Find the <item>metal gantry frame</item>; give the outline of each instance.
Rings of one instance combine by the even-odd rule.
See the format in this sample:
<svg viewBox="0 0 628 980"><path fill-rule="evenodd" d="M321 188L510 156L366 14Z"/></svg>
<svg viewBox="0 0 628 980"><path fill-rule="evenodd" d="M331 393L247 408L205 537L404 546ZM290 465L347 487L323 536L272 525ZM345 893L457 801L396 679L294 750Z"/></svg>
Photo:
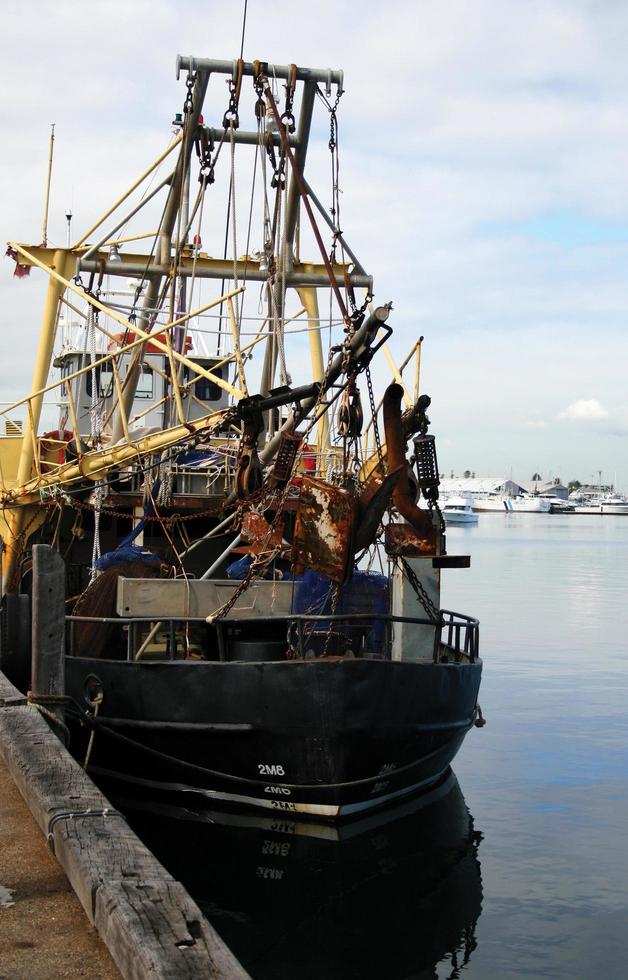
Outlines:
<svg viewBox="0 0 628 980"><path fill-rule="evenodd" d="M31 503L41 488L88 475L95 479L106 470L102 467L120 465L120 448L95 453L92 467L84 453L79 463L54 466L49 474L40 472L37 439L44 394L105 363L115 363L121 353L131 353L131 363L123 382L114 369L117 405L112 417L112 444L129 438L129 417L147 341L167 356L172 366L187 367L195 379L206 377L237 400L247 394L239 331L233 300L245 287L227 290L216 300L180 317L169 316L167 323L157 328L165 343L152 332L163 284L190 278L266 282L269 274L255 258L224 260L211 258L189 249L181 255L181 242L177 242L177 263L173 266L173 238L189 175L191 156L211 75L292 79L303 84L296 134L290 134L281 127L268 138L288 155L291 166L286 193L285 228L289 265L285 273L285 285L296 289L308 317L313 380L322 380L325 370L320 332L316 287L334 288L338 294L337 282L372 293L372 282L304 178L304 172L317 85L323 85L329 95L334 85L342 93L342 71L178 56L177 78L182 70L188 73L189 103L181 133L72 247L52 248L9 243L25 266L35 266L48 273L49 280L30 396L4 409L2 415L25 403L27 411L15 489L5 496L5 503ZM59 311L67 289L93 308L107 314L135 339L55 384L47 384ZM233 385L173 348L171 330L207 310L226 301L235 352L220 363L236 360L238 385ZM330 261L323 252L323 262L305 263L294 260L294 243L301 201L305 202L320 243L308 197L337 238L354 267ZM124 317L80 285L80 273L116 277L139 276L148 283L137 319ZM108 252L112 245L149 238L149 234L115 238L125 224L165 187L168 195L159 227L155 233L156 254L121 253L112 261ZM91 246L86 241L107 222L170 154L177 149L177 163L166 177ZM25 508L17 505L12 511L6 575L12 575L17 547L25 525ZM236 145L259 145L259 133L234 130L229 134ZM318 447L329 446L329 423L325 414L318 421ZM133 443L133 455L155 450L154 445ZM173 389L179 429L184 423L175 384ZM77 436L76 408L70 392L68 407ZM265 449L265 458L272 458L277 435ZM208 137L216 139L221 130L205 126ZM267 96L277 117L269 86ZM261 335L249 347L267 338Z"/></svg>

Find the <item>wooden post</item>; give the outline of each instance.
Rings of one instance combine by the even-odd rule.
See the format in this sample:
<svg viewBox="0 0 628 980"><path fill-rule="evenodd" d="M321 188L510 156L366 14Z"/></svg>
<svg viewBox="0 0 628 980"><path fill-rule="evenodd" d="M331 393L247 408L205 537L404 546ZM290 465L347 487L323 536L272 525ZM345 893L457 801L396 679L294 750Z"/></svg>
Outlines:
<svg viewBox="0 0 628 980"><path fill-rule="evenodd" d="M32 673L31 688L33 694L63 696L65 692L64 663L65 649L65 563L57 551L48 545L34 545L33 551L32 632ZM50 708L62 721L62 709L51 704Z"/></svg>

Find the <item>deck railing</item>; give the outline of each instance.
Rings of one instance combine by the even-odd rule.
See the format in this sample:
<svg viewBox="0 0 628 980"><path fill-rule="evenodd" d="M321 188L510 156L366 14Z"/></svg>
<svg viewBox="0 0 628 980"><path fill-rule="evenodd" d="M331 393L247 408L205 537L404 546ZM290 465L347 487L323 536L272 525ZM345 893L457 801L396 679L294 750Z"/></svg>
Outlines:
<svg viewBox="0 0 628 980"><path fill-rule="evenodd" d="M305 656L305 641L313 633L323 638L329 633L337 636L353 628L364 634L374 628L375 624L382 623L386 632L386 639L382 659L391 659L391 630L394 624L434 627L434 661L443 659L442 650L449 651L456 662L464 658L473 663L479 658L479 621L469 616L448 610L441 610L442 617L440 623L428 618L400 616L384 613L323 614L319 615L293 614L284 617L288 631L288 641L299 658ZM177 636L177 625L195 624L216 630L216 640L220 660L227 660L225 630L233 627L277 625L278 617L260 616L251 619L240 617L218 621L209 627L205 617L167 616L160 618L169 641L167 659L175 659L179 642ZM68 651L71 656L82 655L76 648L76 625L81 623L119 626L127 631L127 660L136 659L137 631L142 625L150 627L155 625L155 617L119 617L67 616L68 634Z"/></svg>

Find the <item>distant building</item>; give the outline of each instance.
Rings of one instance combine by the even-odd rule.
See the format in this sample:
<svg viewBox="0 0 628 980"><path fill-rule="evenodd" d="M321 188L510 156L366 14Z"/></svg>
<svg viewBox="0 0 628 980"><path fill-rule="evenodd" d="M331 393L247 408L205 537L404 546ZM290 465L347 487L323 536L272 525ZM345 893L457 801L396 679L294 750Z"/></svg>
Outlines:
<svg viewBox="0 0 628 980"><path fill-rule="evenodd" d="M527 492L534 495L550 493L562 499L567 500L569 496L569 488L561 484L551 481L526 481L525 486Z"/></svg>
<svg viewBox="0 0 628 980"><path fill-rule="evenodd" d="M440 490L444 495L489 494L500 494L506 496L514 496L527 491L525 486L509 478L499 477L471 477L467 478L463 477L443 478L440 482Z"/></svg>

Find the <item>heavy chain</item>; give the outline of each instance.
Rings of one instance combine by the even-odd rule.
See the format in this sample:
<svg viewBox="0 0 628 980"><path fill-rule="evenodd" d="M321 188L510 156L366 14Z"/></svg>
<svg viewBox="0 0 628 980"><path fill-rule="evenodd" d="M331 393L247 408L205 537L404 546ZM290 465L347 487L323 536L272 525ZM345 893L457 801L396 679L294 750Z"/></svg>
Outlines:
<svg viewBox="0 0 628 980"><path fill-rule="evenodd" d="M279 161L277 161L271 137L271 134L269 134L267 146L267 151L271 165L273 168L273 174L271 180L271 189L277 189L284 190L286 185L286 155L283 146L280 152Z"/></svg>
<svg viewBox="0 0 628 980"><path fill-rule="evenodd" d="M201 184L205 181L209 184L213 184L215 180L215 166L218 153L213 158L214 146L214 141L210 130L206 130L199 126L199 134L195 142L197 155L200 163L198 179Z"/></svg>
<svg viewBox="0 0 628 980"><path fill-rule="evenodd" d="M295 93L297 77L297 66L292 63L289 78L286 83L285 87L286 95L285 106L284 111L281 117L281 122L288 133L293 134L296 128L295 119L293 113L293 102Z"/></svg>
<svg viewBox="0 0 628 980"><path fill-rule="evenodd" d="M255 557L245 577L234 591L231 597L214 613L207 617L207 621L211 626L216 620L225 618L233 607L239 598L280 553L282 547L278 546L266 552L261 553ZM269 534L270 535L277 518L276 517L270 527Z"/></svg>
<svg viewBox="0 0 628 980"><path fill-rule="evenodd" d="M330 113L330 139L328 145L331 153L335 151L337 144L337 111L340 100L343 94L343 90L339 89L333 106L328 101L327 103Z"/></svg>
<svg viewBox="0 0 628 980"><path fill-rule="evenodd" d="M383 456L380 436L377 418L377 410L375 402L371 374L369 364L365 370L371 414L372 424L374 433L379 464L383 468L384 461Z"/></svg>
<svg viewBox="0 0 628 980"><path fill-rule="evenodd" d="M403 573L406 577L424 609L433 622L435 626L442 626L443 618L441 612L428 595L425 589L413 570L405 558L399 556L398 561Z"/></svg>
<svg viewBox="0 0 628 980"><path fill-rule="evenodd" d="M439 529L442 535L445 535L446 529L446 523L444 517L440 508L437 501L435 499L434 501L430 500L428 504L430 510L435 509L438 515L439 519Z"/></svg>
<svg viewBox="0 0 628 980"><path fill-rule="evenodd" d="M186 84L187 91L183 107L183 111L185 115L189 115L193 109L193 90L196 80L196 73L189 72L187 77Z"/></svg>
<svg viewBox="0 0 628 980"><path fill-rule="evenodd" d="M333 586L331 608L331 615L336 616L341 596L341 586L336 582ZM333 633L334 624L335 620L330 620L326 635L324 646L321 656L324 658L328 656L329 647Z"/></svg>
<svg viewBox="0 0 628 980"><path fill-rule="evenodd" d="M225 130L230 129L237 130L239 126L239 115L238 110L243 71L243 60L239 59L236 64L235 78L231 78L228 83L230 96L228 107L223 118L223 126Z"/></svg>
<svg viewBox="0 0 628 980"><path fill-rule="evenodd" d="M221 506L217 503L213 508L185 515L179 514L167 516L146 515L142 518L147 522L156 522L170 526L180 522L187 522L206 517L216 516L219 512ZM67 495L62 495L61 501L73 509L80 511L88 511L92 512L96 509L92 504L74 499ZM133 515L127 510L119 510L111 508L101 507L100 514L105 516L116 517L128 520ZM53 507L58 505L60 499L52 496L47 499L42 499L41 503L46 506Z"/></svg>

